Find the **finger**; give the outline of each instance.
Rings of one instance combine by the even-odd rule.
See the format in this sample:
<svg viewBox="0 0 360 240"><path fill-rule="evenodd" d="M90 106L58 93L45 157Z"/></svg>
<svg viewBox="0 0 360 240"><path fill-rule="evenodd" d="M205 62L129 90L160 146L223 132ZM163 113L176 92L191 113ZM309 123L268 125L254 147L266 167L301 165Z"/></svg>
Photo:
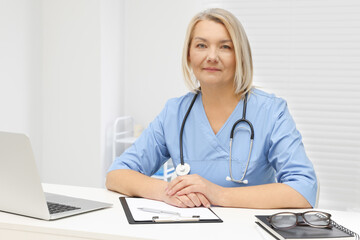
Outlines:
<svg viewBox="0 0 360 240"><path fill-rule="evenodd" d="M187 207L180 199L175 196L173 197L169 197L164 201L167 203L173 206L180 207L182 208Z"/></svg>
<svg viewBox="0 0 360 240"><path fill-rule="evenodd" d="M188 186L188 185L185 180L183 180L179 182L171 188L168 189L167 194L171 196L175 194L179 191Z"/></svg>
<svg viewBox="0 0 360 240"><path fill-rule="evenodd" d="M181 196L188 196L192 194L196 194L202 205L206 207L210 207L211 206L210 201L206 198L204 194L198 191L197 191L195 186L190 186L183 189L177 193L176 194L176 195ZM196 202L194 202L196 206L197 205L198 206ZM192 197L191 199L193 199Z"/></svg>
<svg viewBox="0 0 360 240"><path fill-rule="evenodd" d="M181 200L180 197L176 196L173 197L176 199L177 205L175 206L182 208L187 208L187 204L186 206Z"/></svg>
<svg viewBox="0 0 360 240"><path fill-rule="evenodd" d="M203 194L206 195L208 191L212 186L213 185L209 185L209 182L204 179L200 178L202 177L196 177L198 178L187 179L183 181L183 185L184 187L176 192L177 195L186 195L193 192L198 192Z"/></svg>
<svg viewBox="0 0 360 240"><path fill-rule="evenodd" d="M173 201L174 199L174 204L176 207L185 208L187 207L179 198L175 197L174 197Z"/></svg>
<svg viewBox="0 0 360 240"><path fill-rule="evenodd" d="M168 191L170 189L180 181L181 181L181 178L179 177L177 177L171 181L167 184L167 186L165 190Z"/></svg>
<svg viewBox="0 0 360 240"><path fill-rule="evenodd" d="M197 195L198 194L192 193L191 193L187 195L192 202L193 202L196 207L202 206L201 205L202 203L201 202Z"/></svg>
<svg viewBox="0 0 360 240"><path fill-rule="evenodd" d="M194 207L195 205L189 197L185 195L181 196L176 196L185 206L186 207Z"/></svg>
<svg viewBox="0 0 360 240"><path fill-rule="evenodd" d="M187 186L176 192L176 195L180 195L179 196L183 195L187 195L191 193L195 193L197 192L204 193L200 190L202 189L197 185L190 185L188 186Z"/></svg>
<svg viewBox="0 0 360 240"><path fill-rule="evenodd" d="M209 200L201 193L198 193L196 194L198 198L203 206L209 208L211 205Z"/></svg>
<svg viewBox="0 0 360 240"><path fill-rule="evenodd" d="M169 194L169 192L173 190L172 189L176 186L181 182L182 182L182 180L181 176L176 178L175 179L168 183L167 189L166 190L166 194L170 195Z"/></svg>

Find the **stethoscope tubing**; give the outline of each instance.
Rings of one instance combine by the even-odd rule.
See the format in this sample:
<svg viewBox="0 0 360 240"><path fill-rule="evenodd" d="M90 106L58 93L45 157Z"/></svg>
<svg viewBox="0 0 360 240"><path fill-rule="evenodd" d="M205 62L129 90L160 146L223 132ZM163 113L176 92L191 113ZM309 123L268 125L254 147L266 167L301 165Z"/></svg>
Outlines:
<svg viewBox="0 0 360 240"><path fill-rule="evenodd" d="M237 120L234 124L231 131L230 135L230 139L233 139L235 129L237 125L238 124L242 122L244 122L248 124L251 130L251 132L250 139L253 140L254 138L254 130L253 126L251 122L244 118Z"/></svg>
<svg viewBox="0 0 360 240"><path fill-rule="evenodd" d="M180 157L181 165L184 165L183 152L183 134L184 128L186 121L187 118L192 108L199 93L199 91L197 91L193 98L191 103L186 113L182 122L180 133Z"/></svg>
<svg viewBox="0 0 360 240"><path fill-rule="evenodd" d="M252 123L246 119L247 103L248 93L246 93L244 99L243 107L243 111L242 118L238 120L234 123L232 128L231 131L230 135L230 139L233 139L234 132L237 125L238 124L242 122L244 122L248 124L251 130L251 134L250 139L254 140L254 129Z"/></svg>
<svg viewBox="0 0 360 240"><path fill-rule="evenodd" d="M251 156L252 148L253 144L253 140L252 138L250 142L249 153L246 165L245 170L243 174L243 175L240 180L237 180L233 178L232 173L232 144L233 140L231 137L230 142L230 146L229 161L230 179L232 181L238 183L243 183L247 184L248 181L244 179L246 175L248 168Z"/></svg>

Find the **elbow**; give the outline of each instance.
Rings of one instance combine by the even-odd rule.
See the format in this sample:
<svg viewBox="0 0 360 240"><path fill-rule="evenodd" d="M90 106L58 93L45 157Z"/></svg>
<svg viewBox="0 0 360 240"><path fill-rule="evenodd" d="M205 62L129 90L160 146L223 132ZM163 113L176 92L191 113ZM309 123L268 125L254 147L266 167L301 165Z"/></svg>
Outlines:
<svg viewBox="0 0 360 240"><path fill-rule="evenodd" d="M313 208L312 206L305 196L299 192L299 191L292 187L286 184L282 184L281 186L283 186L285 191L282 193L284 194L282 197L284 201L284 206L288 206L284 208L296 208L309 209Z"/></svg>
<svg viewBox="0 0 360 240"><path fill-rule="evenodd" d="M298 208L311 209L313 208L311 204L304 198L299 201L299 205Z"/></svg>
<svg viewBox="0 0 360 240"><path fill-rule="evenodd" d="M114 191L114 177L112 172L109 172L106 177L106 180L105 185L108 190L113 191Z"/></svg>
<svg viewBox="0 0 360 240"><path fill-rule="evenodd" d="M125 183L127 179L127 175L125 173L124 175L124 170L120 169L117 170L109 171L106 177L105 185L108 190L124 194L126 187L124 184Z"/></svg>
<svg viewBox="0 0 360 240"><path fill-rule="evenodd" d="M300 194L297 194L299 195L295 197L294 202L294 207L299 208L307 209L311 209L313 208L312 206L306 198Z"/></svg>

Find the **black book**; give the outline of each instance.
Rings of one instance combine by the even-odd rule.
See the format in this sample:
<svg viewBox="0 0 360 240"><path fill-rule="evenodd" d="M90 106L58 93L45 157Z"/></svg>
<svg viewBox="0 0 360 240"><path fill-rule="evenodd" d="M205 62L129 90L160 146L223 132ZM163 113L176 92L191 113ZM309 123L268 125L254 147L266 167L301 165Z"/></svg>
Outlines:
<svg viewBox="0 0 360 240"><path fill-rule="evenodd" d="M281 240L293 239L300 240L316 240L320 239L323 240L327 239L334 240L344 240L357 239L355 236L356 234L332 221L333 226L331 229L327 228L316 228L308 226L296 226L293 228L280 230L272 227L267 219L268 215L256 215L256 223L262 228L276 239Z"/></svg>

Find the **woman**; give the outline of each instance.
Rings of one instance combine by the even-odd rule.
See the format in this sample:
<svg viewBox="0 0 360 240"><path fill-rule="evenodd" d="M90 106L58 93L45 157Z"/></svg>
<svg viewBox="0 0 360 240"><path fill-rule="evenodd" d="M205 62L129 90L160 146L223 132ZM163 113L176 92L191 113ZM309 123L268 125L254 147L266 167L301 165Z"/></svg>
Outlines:
<svg viewBox="0 0 360 240"><path fill-rule="evenodd" d="M220 9L210 9L196 15L189 24L183 52L183 70L185 78L192 92L178 98L169 100L163 110L129 149L117 159L109 169L106 185L108 189L132 196L137 196L159 200L180 207L208 206L213 205L231 207L258 208L311 208L315 203L317 185L315 173L312 164L306 156L301 137L289 112L285 101L252 87L252 61L250 47L245 33L239 21L230 12ZM176 167L181 161L180 152L183 148L183 164L179 166L180 171L186 163L192 167L188 175L179 176L169 183L149 177L157 171L164 162L171 157ZM234 127L233 146L229 148L230 135L234 123L244 116L250 124L242 121ZM185 114L187 116L182 135L182 142L180 145L179 134ZM252 126L254 133L254 141L250 141Z"/></svg>

